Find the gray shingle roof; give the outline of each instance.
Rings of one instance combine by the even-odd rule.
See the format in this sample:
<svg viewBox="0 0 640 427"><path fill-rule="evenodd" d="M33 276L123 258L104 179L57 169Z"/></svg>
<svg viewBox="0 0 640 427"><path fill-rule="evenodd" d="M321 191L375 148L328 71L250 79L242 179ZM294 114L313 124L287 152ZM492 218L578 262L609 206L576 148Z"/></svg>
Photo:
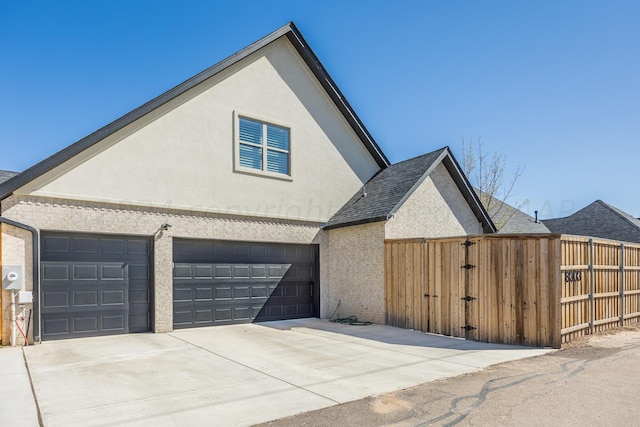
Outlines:
<svg viewBox="0 0 640 427"><path fill-rule="evenodd" d="M551 231L540 221L536 222L535 218L508 204L492 197L492 201L487 210L491 218L498 229L498 233L505 234L531 234L548 233ZM484 197L480 199L484 201ZM477 193L480 191L476 189ZM485 209L487 207L485 202Z"/></svg>
<svg viewBox="0 0 640 427"><path fill-rule="evenodd" d="M600 200L596 201L568 217L544 220L543 222L551 232L596 237L629 242L640 243L640 220Z"/></svg>
<svg viewBox="0 0 640 427"><path fill-rule="evenodd" d="M16 172L0 170L0 183L2 183L19 174Z"/></svg>
<svg viewBox="0 0 640 427"><path fill-rule="evenodd" d="M372 222L385 221L400 208L400 207L435 168L439 163L444 162L463 195L478 218L486 232L494 232L495 228L488 215L468 182L461 172L458 165L448 147L440 149L390 166L382 170L368 181L327 223L324 228L329 229Z"/></svg>

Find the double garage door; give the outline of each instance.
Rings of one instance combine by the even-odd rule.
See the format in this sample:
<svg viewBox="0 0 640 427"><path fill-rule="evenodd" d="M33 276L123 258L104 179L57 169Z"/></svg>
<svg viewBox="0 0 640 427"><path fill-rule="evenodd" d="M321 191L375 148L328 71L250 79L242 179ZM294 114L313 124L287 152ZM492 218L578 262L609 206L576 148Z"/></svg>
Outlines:
<svg viewBox="0 0 640 427"><path fill-rule="evenodd" d="M318 247L313 245L278 244L174 239L173 294L173 315L175 328L181 328L312 317L319 316ZM150 331L152 324L152 240L147 237L50 232L43 232L41 236L41 337L45 340L143 332Z"/></svg>
<svg viewBox="0 0 640 427"><path fill-rule="evenodd" d="M183 328L311 317L317 317L319 310L318 252L316 245L305 245L215 241L181 240L175 239L174 244L174 291L173 296L174 328Z"/></svg>
<svg viewBox="0 0 640 427"><path fill-rule="evenodd" d="M151 240L146 237L57 233L42 232L41 241L41 307L42 328L41 335L44 340L151 331Z"/></svg>

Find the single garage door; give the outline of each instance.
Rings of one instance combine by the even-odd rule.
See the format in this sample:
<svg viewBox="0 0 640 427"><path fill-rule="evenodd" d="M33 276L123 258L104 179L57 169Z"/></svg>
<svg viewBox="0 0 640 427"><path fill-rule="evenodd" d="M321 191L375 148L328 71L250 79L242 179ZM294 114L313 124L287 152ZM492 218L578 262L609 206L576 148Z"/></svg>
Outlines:
<svg viewBox="0 0 640 427"><path fill-rule="evenodd" d="M151 327L151 275L150 271L151 243L148 237L79 234L45 232L41 233L41 293L42 339L44 340L142 332L149 331Z"/></svg>
<svg viewBox="0 0 640 427"><path fill-rule="evenodd" d="M219 241L175 240L173 249L174 257L174 328L182 328L312 317L317 317L319 311L318 248L314 245L277 244Z"/></svg>

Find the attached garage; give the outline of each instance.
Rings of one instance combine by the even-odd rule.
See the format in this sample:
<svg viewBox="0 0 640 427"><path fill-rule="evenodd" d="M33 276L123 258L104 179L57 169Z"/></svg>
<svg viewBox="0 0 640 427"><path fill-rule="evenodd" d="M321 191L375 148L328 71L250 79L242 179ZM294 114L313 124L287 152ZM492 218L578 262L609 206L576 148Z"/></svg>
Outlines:
<svg viewBox="0 0 640 427"><path fill-rule="evenodd" d="M313 317L319 317L319 292L318 245L282 244L224 241L180 240L175 239L173 249L174 264L173 283L173 328L183 328Z"/></svg>
<svg viewBox="0 0 640 427"><path fill-rule="evenodd" d="M47 340L151 331L151 240L147 237L141 237L50 232L42 232L41 237L41 303L42 339Z"/></svg>

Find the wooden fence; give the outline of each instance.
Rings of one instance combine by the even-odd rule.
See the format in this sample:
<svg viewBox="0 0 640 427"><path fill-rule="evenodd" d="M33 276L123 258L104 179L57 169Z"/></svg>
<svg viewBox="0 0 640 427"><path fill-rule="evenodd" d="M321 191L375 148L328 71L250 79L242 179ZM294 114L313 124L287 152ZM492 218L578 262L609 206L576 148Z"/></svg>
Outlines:
<svg viewBox="0 0 640 427"><path fill-rule="evenodd" d="M640 320L640 245L605 240L571 236L562 236L562 262L561 269L563 274L562 303L562 343L568 342L577 337L595 332L623 326Z"/></svg>
<svg viewBox="0 0 640 427"><path fill-rule="evenodd" d="M558 347L578 336L640 320L640 245L633 246L614 242L559 235L485 235L466 238L386 240L385 245L385 303L387 324L394 326L488 342Z"/></svg>

